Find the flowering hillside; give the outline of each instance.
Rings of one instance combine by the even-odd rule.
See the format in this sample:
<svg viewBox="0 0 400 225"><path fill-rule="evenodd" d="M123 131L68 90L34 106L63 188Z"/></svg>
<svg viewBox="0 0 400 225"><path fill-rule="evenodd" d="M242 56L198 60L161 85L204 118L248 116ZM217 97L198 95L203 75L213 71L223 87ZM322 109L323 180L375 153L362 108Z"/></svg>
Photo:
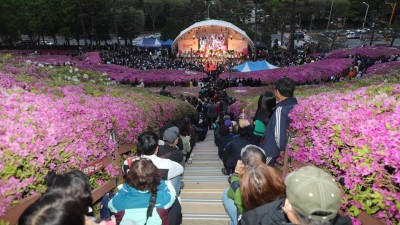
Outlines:
<svg viewBox="0 0 400 225"><path fill-rule="evenodd" d="M400 178L400 145L400 95L399 72L392 75L376 76L366 79L360 79L349 82L333 83L322 85L308 85L296 87L295 94L299 101L290 115L293 121L290 129L294 136L289 145L289 153L297 161L309 164L313 164L332 172L342 184L345 191L345 199L342 203L342 207L350 212L355 218L362 210L383 219L389 224L393 224L400 219L400 196L399 192ZM253 117L257 106L258 97L254 98L249 95L230 106L229 110L237 115L244 109ZM252 88L239 88L244 92L253 92ZM272 86L264 88L266 90L273 90ZM358 220L354 220L355 224L359 224Z"/></svg>
<svg viewBox="0 0 400 225"><path fill-rule="evenodd" d="M366 56L373 59L378 59L382 57L387 58L393 55L397 55L400 54L400 48L396 47L373 46L372 46L367 46L363 47L345 49L341 49L330 52L325 58L327 59L340 58L346 58L351 56L353 57L357 55L361 55Z"/></svg>
<svg viewBox="0 0 400 225"><path fill-rule="evenodd" d="M101 60L98 52L89 52L80 57L72 57L64 55L43 55L19 56L15 59L23 64L27 60L45 65L62 65L66 64L82 70L89 70L98 72L106 75L116 81L126 81L128 80L133 83L135 79L144 81L145 85L173 84L177 84L182 81L187 82L187 83L194 78L198 80L207 76L205 73L194 71L171 69L160 69L140 70L113 64L98 64Z"/></svg>
<svg viewBox="0 0 400 225"><path fill-rule="evenodd" d="M291 127L295 135L291 142L289 149L293 151L293 155L296 160L305 163L312 163L332 172L342 184L346 193L343 205L356 217L361 210L387 220L400 221L399 207L400 197L399 193L400 173L400 84L381 84L362 88L345 93L327 92L301 99L290 115L293 121Z"/></svg>
<svg viewBox="0 0 400 225"><path fill-rule="evenodd" d="M335 59L323 60L311 63L298 66L294 66L290 67L259 71L240 73L242 72L223 73L219 76L224 79L229 77L234 78L244 78L250 77L254 79L260 79L262 83L267 84L274 83L282 77L288 77L294 80L296 83L303 84L316 81L318 82L325 81L329 80L333 75L340 74L344 72L349 69L352 64L352 59Z"/></svg>
<svg viewBox="0 0 400 225"><path fill-rule="evenodd" d="M400 69L400 61L391 61L393 62L382 63L376 64L368 68L366 72L368 74L375 75L379 74L380 75L384 75L393 72L398 72Z"/></svg>
<svg viewBox="0 0 400 225"><path fill-rule="evenodd" d="M138 135L145 130L149 129L156 130L167 123L179 119L184 115L190 115L194 113L194 109L190 104L180 101L153 94L144 89L118 85L102 74L90 71L83 71L73 67L62 67L58 69L36 65L30 62L21 64L13 63L4 63L0 68L0 135L0 172L2 181L0 187L1 198L0 209L0 215L4 214L6 208L14 201L36 192L44 192L44 177L50 170L61 171L72 168L77 168L90 162L102 158L116 149L117 143L110 139L110 132L115 129L120 143L135 143ZM110 177L117 174L118 168L107 167L105 170Z"/></svg>

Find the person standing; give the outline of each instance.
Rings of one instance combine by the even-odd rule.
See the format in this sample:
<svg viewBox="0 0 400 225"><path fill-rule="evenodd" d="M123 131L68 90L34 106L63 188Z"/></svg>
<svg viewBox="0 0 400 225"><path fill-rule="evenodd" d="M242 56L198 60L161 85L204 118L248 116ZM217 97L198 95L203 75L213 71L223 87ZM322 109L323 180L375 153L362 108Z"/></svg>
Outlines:
<svg viewBox="0 0 400 225"><path fill-rule="evenodd" d="M209 103L206 105L207 111L207 115L209 122L208 120L209 124L209 130L213 129L212 128L212 124L215 122L217 115L215 100L213 99L211 99Z"/></svg>
<svg viewBox="0 0 400 225"><path fill-rule="evenodd" d="M223 158L224 168L222 168L222 172L224 175L228 175L234 172L237 161L240 160L241 154L241 150L246 146L250 144L250 137L249 132L248 130L250 126L247 124L243 125L242 123L239 123L238 130L238 135L234 136L228 144L226 144L223 154Z"/></svg>
<svg viewBox="0 0 400 225"><path fill-rule="evenodd" d="M292 109L297 103L297 99L293 97L295 89L295 84L293 80L289 78L282 78L277 81L276 86L276 90L275 94L278 101L279 101L274 109L274 111L266 127L263 138L260 145L264 150L266 154L267 160L267 165L274 166L277 158L284 155L288 139L287 129L291 121L289 114Z"/></svg>
<svg viewBox="0 0 400 225"><path fill-rule="evenodd" d="M275 108L276 104L276 98L274 93L270 91L266 91L260 95L258 102L258 106L256 111L255 116L253 119L254 123L254 126L252 134L252 140L255 145L260 146L260 142L265 132L265 129L267 124L273 113L273 109Z"/></svg>

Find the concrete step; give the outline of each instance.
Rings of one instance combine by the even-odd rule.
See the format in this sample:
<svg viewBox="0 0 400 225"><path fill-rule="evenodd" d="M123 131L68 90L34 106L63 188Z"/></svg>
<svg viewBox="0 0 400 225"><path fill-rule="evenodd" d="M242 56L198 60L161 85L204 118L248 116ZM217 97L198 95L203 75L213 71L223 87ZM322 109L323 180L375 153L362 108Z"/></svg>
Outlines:
<svg viewBox="0 0 400 225"><path fill-rule="evenodd" d="M195 222L199 220L204 220L198 223L193 223L196 224L203 225L205 220L210 220L215 222L206 223L207 225L216 224L221 224L226 225L227 223L225 222L230 220L226 213L224 214L216 214L218 213L210 214L206 214L200 213L190 214L186 213L184 214L183 215L183 219L184 221L188 221L193 220L193 222ZM214 221L219 221L217 220L222 220L222 223L218 223ZM190 223L182 223L185 224L192 224Z"/></svg>
<svg viewBox="0 0 400 225"><path fill-rule="evenodd" d="M204 214L198 213L196 214L183 214L183 218L182 225L227 225L230 221L229 217L225 214Z"/></svg>
<svg viewBox="0 0 400 225"><path fill-rule="evenodd" d="M223 206L222 201L221 199L219 202L215 201L215 202L206 201L202 202L197 201L189 202L182 201L181 203L182 207L182 213L185 214L218 214L222 215L226 214L226 212Z"/></svg>
<svg viewBox="0 0 400 225"><path fill-rule="evenodd" d="M180 197L182 201L190 200L203 199L207 200L214 199L212 200L222 199L222 194L223 190L203 191L197 191L195 190L183 192L183 189L180 195L180 196Z"/></svg>
<svg viewBox="0 0 400 225"><path fill-rule="evenodd" d="M188 164L191 165L198 167L220 167L220 169L223 167L223 163L222 162L212 161L198 161L195 159L193 159L192 164ZM187 166L185 167L190 167L188 166Z"/></svg>
<svg viewBox="0 0 400 225"><path fill-rule="evenodd" d="M182 188L182 191L187 190L205 190L203 189L212 190L222 190L229 186L229 185L226 180L216 181L212 180L206 181L202 181L198 180L200 181L184 181L185 185L183 190Z"/></svg>
<svg viewBox="0 0 400 225"><path fill-rule="evenodd" d="M218 158L218 150L214 143L214 136L213 131L209 131L206 140L197 143L193 151L192 164L186 164L185 173L184 171L183 179L185 186L180 195L183 215L183 221L182 225L227 225L230 220L226 213L222 203L222 194L225 188L229 186L227 179L229 177L222 174L221 169L223 165L222 161Z"/></svg>
<svg viewBox="0 0 400 225"><path fill-rule="evenodd" d="M217 154L194 154L196 155L192 157L192 159L197 160L211 161L215 160L216 161L221 161L218 156Z"/></svg>
<svg viewBox="0 0 400 225"><path fill-rule="evenodd" d="M191 164L188 164L186 168L185 167L185 172L188 171L214 171L214 172L222 169L221 168L220 166L210 167L212 166L208 167L204 167Z"/></svg>
<svg viewBox="0 0 400 225"><path fill-rule="evenodd" d="M202 180L206 179L213 180L227 180L228 176L222 174L222 172L217 172L213 171L207 172L209 171L185 171L184 181L185 180L189 180L198 179Z"/></svg>

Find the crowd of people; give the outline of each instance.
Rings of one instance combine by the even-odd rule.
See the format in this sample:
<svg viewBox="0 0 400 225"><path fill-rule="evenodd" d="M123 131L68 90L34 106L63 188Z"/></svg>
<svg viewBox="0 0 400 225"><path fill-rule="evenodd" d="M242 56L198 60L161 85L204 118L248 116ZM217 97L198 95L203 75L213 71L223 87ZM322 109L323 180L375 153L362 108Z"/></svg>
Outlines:
<svg viewBox="0 0 400 225"><path fill-rule="evenodd" d="M279 157L284 157L288 138L287 128L291 121L288 115L292 108L298 103L294 96L295 84L290 78L281 78L276 84L275 92L266 91L260 95L256 112L251 120L243 111L237 120L233 121L231 117L225 116L218 119L218 126L215 132L215 142L218 147L218 155L223 163L222 173L229 176L229 185L223 193L222 198L225 209L231 220L229 225L246 225L259 224L263 225L284 224L298 224L307 225L315 224L338 225L353 224L348 216L342 216L338 214L340 202L340 190L338 185L331 176L322 170L312 166L304 167L289 175L284 180L275 165Z"/></svg>
<svg viewBox="0 0 400 225"><path fill-rule="evenodd" d="M290 56L289 52L285 51L269 51L266 49L260 49L257 54L257 59L254 54L251 58L249 55L239 53L234 51L222 50L215 51L208 53L201 51L182 52L178 51L176 55L172 55L168 49L162 49L131 47L125 47L115 50L104 50L100 52L101 63L106 64L114 64L126 66L132 68L144 70L149 69L180 69L204 72L214 72L218 74L231 70L235 66L239 65L247 61L254 60L266 60L270 63L279 67L283 67L303 64L321 59L323 57L309 57L306 53L300 54L294 58Z"/></svg>
<svg viewBox="0 0 400 225"><path fill-rule="evenodd" d="M99 224L104 225L180 225L182 221L182 211L179 196L184 185L182 178L186 165L192 162L192 152L198 141L204 140L209 130L214 130L214 142L218 150L218 156L224 165L220 172L228 177L229 184L222 194L222 201L230 220L230 225L250 225L254 224L269 225L275 224L330 225L352 225L350 218L338 214L341 196L339 186L330 175L320 169L311 166L302 168L283 179L275 166L284 157L289 135L287 129L291 121L288 115L297 102L294 96L295 82L289 78L283 78L277 81L274 92L266 91L260 94L256 111L253 115L242 113L236 118L227 108L236 101L224 89L234 86L261 86L261 81L250 78L220 79L209 71L209 76L198 81L194 79L190 81L192 86L201 86L199 97L182 97L195 107L197 114L195 118L184 117L179 121L161 127L158 133L146 131L138 136L137 153L123 162L122 169L124 183L118 186L118 191L114 194L106 193L109 198L102 206L106 209L99 219L92 216L89 212L92 205L91 189L88 177L82 172L75 170L59 174L49 174L47 178L48 189L38 200L26 209L19 219L19 225L82 224L89 225ZM200 61L170 58L167 51L152 52L145 49L132 48L116 51L101 51L102 63L113 63L140 69L160 68L190 69L202 71L209 66ZM330 81L339 81L345 78L359 78L373 64L382 62L400 60L399 56L393 56L376 61L364 56L356 55L349 71L333 76ZM261 56L278 65L288 65L306 63L313 59L300 55L296 62L288 62L285 53L261 51ZM164 85L159 94L173 97ZM181 86L188 86L183 81ZM225 69L221 64L221 71Z"/></svg>
<svg viewBox="0 0 400 225"><path fill-rule="evenodd" d="M341 196L339 186L331 176L319 168L307 166L293 172L283 179L279 171L275 166L278 158L284 155L288 138L287 129L290 122L288 114L297 103L294 93L295 87L293 80L283 77L276 84L275 92L266 91L260 95L257 108L253 118L243 112L237 119L228 113L229 97L223 90L210 89L200 94L199 99L191 99L197 110L197 118L185 117L181 120L161 127L158 134L152 131L145 131L137 137L137 153L126 159L122 165L124 182L118 186L116 193L107 193L107 201L102 201L102 212L99 220L88 213L93 203L89 179L83 172L75 170L58 174L50 173L47 177L47 191L34 203L25 210L18 221L18 225L97 225L180 225L182 221L182 211L179 196L184 185L182 178L186 165L192 161L192 152L197 142L203 140L208 130L214 130L214 141L218 148L218 155L223 163L222 173L229 176L227 187L222 195L223 204L231 220L230 225L250 225L254 224L269 225L275 224L330 225L352 225L350 218L338 214Z"/></svg>
<svg viewBox="0 0 400 225"><path fill-rule="evenodd" d="M137 69L145 70L150 69L175 69L190 70L204 72L214 72L221 73L228 70L228 65L234 66L244 62L244 59L234 59L236 60L222 58L206 57L195 57L194 53L192 57L182 56L183 53L176 56L172 56L167 49L150 49L146 48L144 49L137 47L125 47L114 51L108 50L104 50L100 52L101 62L103 64L115 64Z"/></svg>

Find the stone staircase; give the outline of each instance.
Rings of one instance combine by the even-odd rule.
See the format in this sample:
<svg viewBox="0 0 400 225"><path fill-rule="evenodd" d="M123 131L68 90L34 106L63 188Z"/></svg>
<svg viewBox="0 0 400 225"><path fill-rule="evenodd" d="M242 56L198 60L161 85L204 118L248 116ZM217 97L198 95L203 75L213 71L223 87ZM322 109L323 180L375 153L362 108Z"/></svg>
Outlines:
<svg viewBox="0 0 400 225"><path fill-rule="evenodd" d="M185 184L185 186L180 195L182 207L183 219L183 225L201 225L205 224L210 225L228 225L229 219L222 204L222 193L228 185L227 177L220 172L223 165L217 154L217 148L214 143L213 131L209 131L205 140L197 144L193 151L194 155L192 164L186 164L183 180Z"/></svg>

